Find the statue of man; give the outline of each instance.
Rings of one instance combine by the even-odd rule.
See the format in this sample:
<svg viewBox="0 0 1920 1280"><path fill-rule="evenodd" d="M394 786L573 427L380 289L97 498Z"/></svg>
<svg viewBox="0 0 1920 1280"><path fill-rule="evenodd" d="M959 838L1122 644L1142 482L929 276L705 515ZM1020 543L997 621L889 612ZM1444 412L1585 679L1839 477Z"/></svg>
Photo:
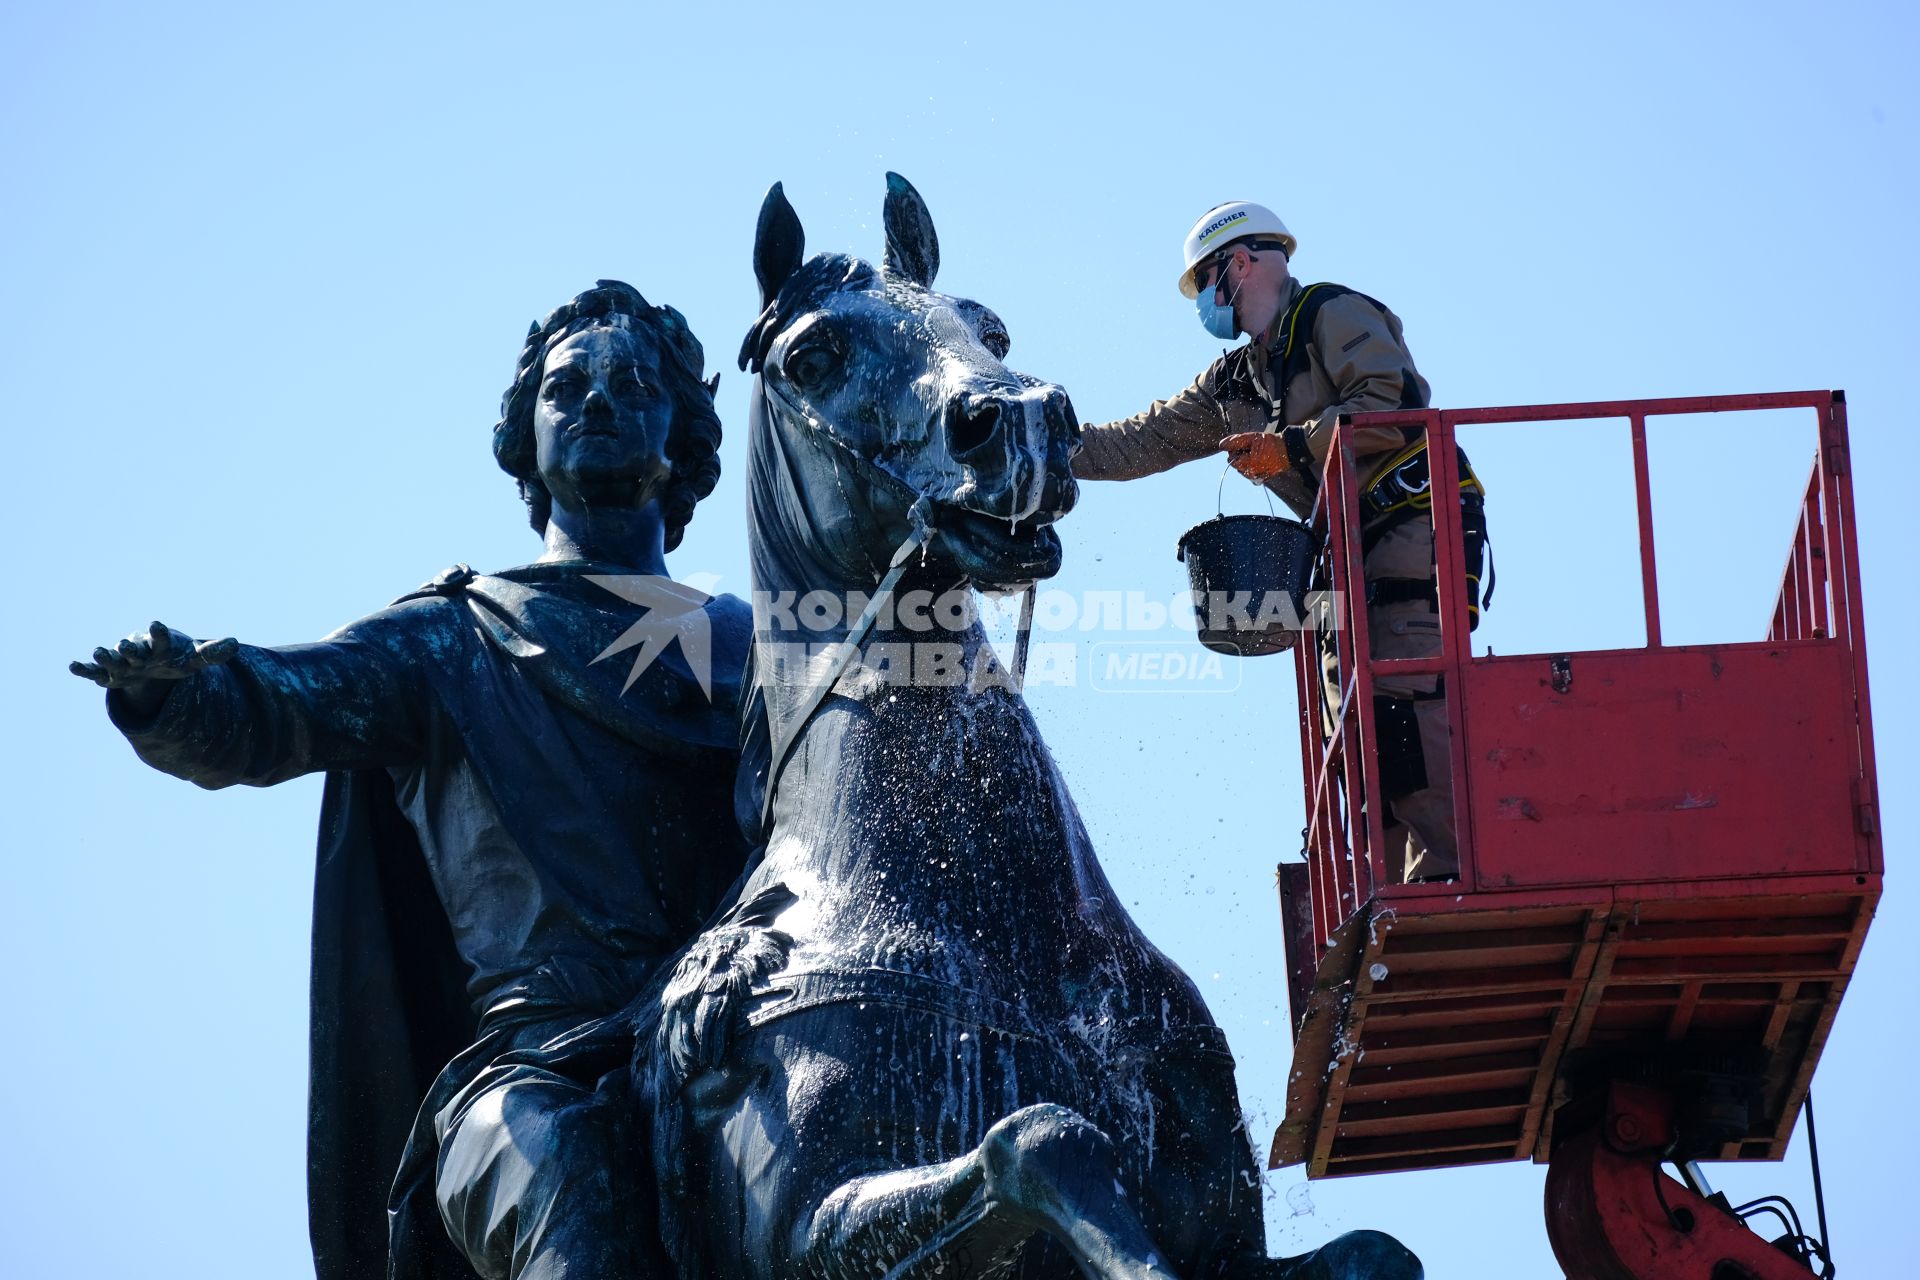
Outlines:
<svg viewBox="0 0 1920 1280"><path fill-rule="evenodd" d="M699 344L675 309L652 306L628 285L602 280L531 331L493 436L495 458L516 479L546 550L533 564L485 576L461 567L315 644L263 649L227 639L203 644L159 623L71 668L106 688L109 716L148 764L206 787L266 784L325 770L314 929L309 1148L310 1229L320 1280L388 1274L411 1277L626 1277L650 1273L658 1255L651 1179L629 1109L573 1056L542 1061L541 1046L595 1024L631 1000L661 962L695 934L740 873L747 854L733 813L738 696L752 616L743 601L694 592L667 579L664 557L717 479L720 430Z"/></svg>

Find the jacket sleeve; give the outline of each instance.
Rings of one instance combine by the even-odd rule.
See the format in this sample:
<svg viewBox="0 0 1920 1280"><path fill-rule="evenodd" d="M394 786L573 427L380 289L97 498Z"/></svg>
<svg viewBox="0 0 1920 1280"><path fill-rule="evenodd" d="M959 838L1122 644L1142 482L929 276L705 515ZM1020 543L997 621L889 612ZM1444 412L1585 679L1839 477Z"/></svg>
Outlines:
<svg viewBox="0 0 1920 1280"><path fill-rule="evenodd" d="M263 787L315 771L406 765L420 756L425 735L427 697L425 682L412 665L356 631L357 624L320 643L274 649L243 645L228 663L203 668L171 689L158 711L143 719L134 713L118 690L107 693L109 715L146 764L212 790L240 783Z"/></svg>
<svg viewBox="0 0 1920 1280"><path fill-rule="evenodd" d="M1365 297L1349 293L1330 300L1320 309L1313 328L1316 357L1334 391L1335 401L1306 424L1309 451L1323 465L1336 423L1341 414L1428 407L1429 386L1415 367L1397 318ZM1400 449L1417 437L1415 428L1371 428L1355 433L1356 455L1362 457Z"/></svg>
<svg viewBox="0 0 1920 1280"><path fill-rule="evenodd" d="M1219 452L1219 441L1231 432L1220 403L1204 388L1211 370L1193 384L1165 400L1157 401L1141 414L1103 424L1082 426L1080 445L1072 457L1072 470L1077 480L1126 480L1162 472L1175 466Z"/></svg>

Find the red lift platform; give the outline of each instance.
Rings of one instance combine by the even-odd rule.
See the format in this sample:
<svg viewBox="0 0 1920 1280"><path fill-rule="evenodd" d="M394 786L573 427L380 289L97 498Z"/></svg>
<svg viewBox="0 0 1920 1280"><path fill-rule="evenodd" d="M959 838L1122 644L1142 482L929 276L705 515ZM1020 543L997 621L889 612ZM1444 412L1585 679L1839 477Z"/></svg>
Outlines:
<svg viewBox="0 0 1920 1280"><path fill-rule="evenodd" d="M1323 688L1321 645L1296 650L1307 799L1306 862L1279 867L1296 1044L1285 1119L1272 1141L1272 1166L1303 1164L1312 1178L1529 1159L1550 1164L1547 1217L1557 1256L1570 1277L1805 1277L1812 1272L1747 1229L1723 1204L1659 1171L1697 1160L1778 1160L1783 1155L1882 889L1866 661L1843 392L1816 392L1360 415L1342 423L1327 465L1321 505L1323 610L1344 682L1335 708ZM1558 422L1622 419L1631 437L1647 644L1640 648L1507 656L1472 655L1457 503L1436 524L1442 652L1432 659L1369 659L1352 435L1357 426L1414 425L1427 431L1434 494L1456 493L1458 426ZM1646 433L1649 418L1786 408L1815 416L1819 443L1769 634L1750 642L1671 646L1661 642ZM1449 708L1459 881L1389 884L1382 838L1373 690L1381 677L1436 673Z"/></svg>

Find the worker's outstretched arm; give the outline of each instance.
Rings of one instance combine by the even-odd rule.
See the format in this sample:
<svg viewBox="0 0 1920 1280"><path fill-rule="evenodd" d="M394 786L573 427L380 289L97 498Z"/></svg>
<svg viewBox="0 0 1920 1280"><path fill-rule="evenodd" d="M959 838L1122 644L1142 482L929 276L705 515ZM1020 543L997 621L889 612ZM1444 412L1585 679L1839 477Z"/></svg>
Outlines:
<svg viewBox="0 0 1920 1280"><path fill-rule="evenodd" d="M1103 424L1083 425L1079 450L1073 455L1072 466L1076 480L1127 480L1161 472L1180 464L1218 453L1222 437L1232 432L1221 406L1204 388L1208 375L1204 374L1192 385L1136 415Z"/></svg>

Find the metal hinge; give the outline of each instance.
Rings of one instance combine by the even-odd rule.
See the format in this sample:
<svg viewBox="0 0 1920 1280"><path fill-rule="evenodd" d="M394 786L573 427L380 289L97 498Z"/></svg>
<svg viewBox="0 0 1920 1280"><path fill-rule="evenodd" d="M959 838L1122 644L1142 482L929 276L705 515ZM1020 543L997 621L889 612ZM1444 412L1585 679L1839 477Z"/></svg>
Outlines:
<svg viewBox="0 0 1920 1280"><path fill-rule="evenodd" d="M1875 800L1861 781L1857 779L1854 784L1854 793L1857 827L1860 834L1870 838L1878 835L1877 805Z"/></svg>

